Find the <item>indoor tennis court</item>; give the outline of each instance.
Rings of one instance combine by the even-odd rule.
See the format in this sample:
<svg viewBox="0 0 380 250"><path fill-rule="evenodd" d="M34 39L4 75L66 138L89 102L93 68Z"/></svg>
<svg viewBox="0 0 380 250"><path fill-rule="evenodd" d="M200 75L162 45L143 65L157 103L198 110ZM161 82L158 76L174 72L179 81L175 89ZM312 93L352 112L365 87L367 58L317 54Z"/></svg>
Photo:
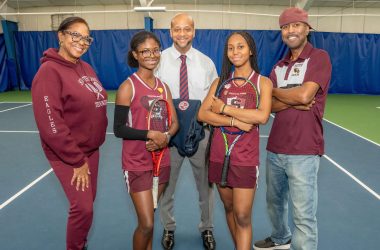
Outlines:
<svg viewBox="0 0 380 250"><path fill-rule="evenodd" d="M193 45L212 59L220 73L223 48L226 36L234 30L246 30L254 37L257 46L259 66L263 75L268 75L272 67L286 52L286 47L282 42L277 20L282 8L298 5L308 10L313 28L311 42L315 47L325 49L331 57L333 70L323 123L325 143L325 154L321 159L318 177L318 250L349 249L377 249L380 232L380 86L379 82L380 48L380 1L310 0L303 1L217 0L198 1L190 0L155 0L150 3L153 7L165 7L166 12L141 12L134 7L149 7L147 1L113 0L60 1L0 0L0 17L2 21L0 32L0 249L8 250L29 249L65 249L65 236L68 204L65 195L42 150L39 136L33 113L30 89L33 78L39 67L39 59L45 49L59 46L54 29L56 22L67 16L79 15L88 21L94 41L83 59L91 64L109 95L107 109L108 124L106 140L100 150L98 186L94 212L94 219L89 236L88 249L131 249L133 233L137 223L134 207L126 188L121 168L121 140L115 137L112 130L115 101L115 91L123 80L134 71L126 65L125 60L131 37L140 30L150 28L159 38L164 49L172 45L168 28L172 16L179 12L187 11L195 18L196 34ZM182 168L176 191L175 212L177 222L175 249L204 249L197 226L200 214L196 187L188 161ZM271 233L265 198L265 170L266 146L273 119L273 115L266 125L260 127L260 175L253 208L253 241L263 239ZM215 191L214 232L217 249L234 249L225 219L224 210L219 195ZM153 249L161 249L162 226L156 213L154 232Z"/></svg>

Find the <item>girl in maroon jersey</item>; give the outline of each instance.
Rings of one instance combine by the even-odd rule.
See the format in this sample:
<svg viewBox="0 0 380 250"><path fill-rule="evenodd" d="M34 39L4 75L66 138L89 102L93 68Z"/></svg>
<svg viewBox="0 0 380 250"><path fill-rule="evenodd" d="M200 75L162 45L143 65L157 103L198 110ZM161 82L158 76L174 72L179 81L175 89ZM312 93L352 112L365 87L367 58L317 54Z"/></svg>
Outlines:
<svg viewBox="0 0 380 250"><path fill-rule="evenodd" d="M40 67L32 83L32 90L33 110L44 152L61 184L70 204L67 226L66 247L71 250L80 250L85 249L87 238L93 219L93 205L96 194L99 157L99 147L104 143L107 124L106 109L107 95L91 66L79 58L87 51L92 42L87 22L79 17L70 17L62 21L58 29L59 49L50 48L44 52Z"/></svg>
<svg viewBox="0 0 380 250"><path fill-rule="evenodd" d="M122 161L122 166L128 190L134 204L138 219L138 224L133 237L133 249L152 249L154 214L152 192L153 166L152 162L151 151L159 149L164 149L164 154L160 164L159 187L158 192L160 196L169 180L170 172L170 152L167 147L171 135L175 134L178 129L178 124L172 100L171 94L167 85L154 76L154 70L159 63L161 52L161 46L159 40L152 32L142 31L135 34L131 40L128 56L128 64L132 67L138 67L137 72L133 74L125 81L120 86L117 93L115 109L114 124L114 132L117 137L123 138ZM147 118L150 101L157 98L161 98L166 99L169 103L169 107L172 113L172 123L167 133L147 129Z"/></svg>
<svg viewBox="0 0 380 250"><path fill-rule="evenodd" d="M217 188L224 206L228 226L236 248L240 250L252 248L252 231L251 212L257 184L259 157L259 134L258 125L267 123L271 109L271 100L272 82L267 78L259 75L256 47L253 38L246 32L234 32L227 39L225 46L221 77L213 82L209 92L202 104L198 116L200 120L213 126L208 156L209 166L209 181L217 184ZM242 77L248 79L256 85L260 94L260 99L258 109L242 109L234 105L233 96L228 98L224 97L220 99L214 96L219 85L231 77ZM221 175L225 153L225 147L219 126L228 126L235 127L246 132L237 142L231 153L230 164L227 181L227 187L223 188L219 184L221 180ZM229 86L229 91L238 91L245 83L244 79L232 82Z"/></svg>

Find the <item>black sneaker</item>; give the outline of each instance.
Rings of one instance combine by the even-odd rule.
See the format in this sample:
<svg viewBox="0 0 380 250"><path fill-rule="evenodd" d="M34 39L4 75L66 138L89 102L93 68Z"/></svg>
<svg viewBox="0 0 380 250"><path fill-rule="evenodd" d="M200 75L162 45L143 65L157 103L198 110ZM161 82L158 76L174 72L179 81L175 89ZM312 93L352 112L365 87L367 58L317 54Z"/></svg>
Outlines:
<svg viewBox="0 0 380 250"><path fill-rule="evenodd" d="M210 250L215 250L216 248L216 244L212 231L208 230L204 230L201 235L205 249Z"/></svg>
<svg viewBox="0 0 380 250"><path fill-rule="evenodd" d="M174 231L172 231L164 230L161 242L162 245L165 250L169 250L173 249L174 245Z"/></svg>
<svg viewBox="0 0 380 250"><path fill-rule="evenodd" d="M284 244L278 244L272 241L271 238L271 237L266 238L266 239L258 241L254 243L253 248L256 250L277 250L277 249L281 250L285 249L289 249L290 247L291 240L290 240Z"/></svg>

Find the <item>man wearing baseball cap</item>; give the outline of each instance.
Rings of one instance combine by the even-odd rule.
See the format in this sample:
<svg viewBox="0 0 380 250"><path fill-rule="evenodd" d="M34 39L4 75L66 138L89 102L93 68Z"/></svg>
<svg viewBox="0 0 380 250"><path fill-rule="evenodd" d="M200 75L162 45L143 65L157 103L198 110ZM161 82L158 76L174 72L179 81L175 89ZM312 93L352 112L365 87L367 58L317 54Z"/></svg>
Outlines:
<svg viewBox="0 0 380 250"><path fill-rule="evenodd" d="M279 24L281 29L282 39L289 49L288 54L273 67L270 77L274 85L273 91L272 112L276 113L267 144L266 177L267 191L266 196L268 213L272 224L272 234L264 240L257 241L254 245L254 249L275 249L316 250L318 241L317 221L316 217L317 205L317 175L321 156L324 152L324 145L322 121L328 88L330 82L332 69L329 56L326 51L314 48L307 40L311 27L308 20L308 13L304 10L293 7L284 10L279 18ZM293 235L288 225L288 202L290 198L293 212L292 217L295 227Z"/></svg>

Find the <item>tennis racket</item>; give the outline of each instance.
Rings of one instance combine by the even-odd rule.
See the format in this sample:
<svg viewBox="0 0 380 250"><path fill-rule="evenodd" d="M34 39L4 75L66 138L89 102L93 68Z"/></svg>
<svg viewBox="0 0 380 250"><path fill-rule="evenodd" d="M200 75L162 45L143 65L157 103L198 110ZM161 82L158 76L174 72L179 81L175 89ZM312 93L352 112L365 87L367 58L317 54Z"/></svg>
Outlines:
<svg viewBox="0 0 380 250"><path fill-rule="evenodd" d="M235 77L226 80L219 86L216 92L216 96L220 99L225 101L225 104L232 105L238 108L247 109L257 109L259 104L259 94L256 85L254 84L248 79L241 77ZM225 188L227 185L227 179L230 161L230 156L233 149L235 145L241 137L245 132L234 127L220 126L221 132L225 145L225 153L222 171L220 186ZM244 83L240 85L236 85L235 81L244 81ZM228 140L230 137L233 142L229 145Z"/></svg>
<svg viewBox="0 0 380 250"><path fill-rule="evenodd" d="M154 130L162 132L166 132L169 130L171 123L171 114L168 102L163 99L159 98L151 101L149 109L148 118L147 120L148 124L148 130ZM153 166L153 185L152 190L154 210L157 208L158 194L159 178L161 158L163 157L164 149L159 149L151 152L152 156Z"/></svg>

